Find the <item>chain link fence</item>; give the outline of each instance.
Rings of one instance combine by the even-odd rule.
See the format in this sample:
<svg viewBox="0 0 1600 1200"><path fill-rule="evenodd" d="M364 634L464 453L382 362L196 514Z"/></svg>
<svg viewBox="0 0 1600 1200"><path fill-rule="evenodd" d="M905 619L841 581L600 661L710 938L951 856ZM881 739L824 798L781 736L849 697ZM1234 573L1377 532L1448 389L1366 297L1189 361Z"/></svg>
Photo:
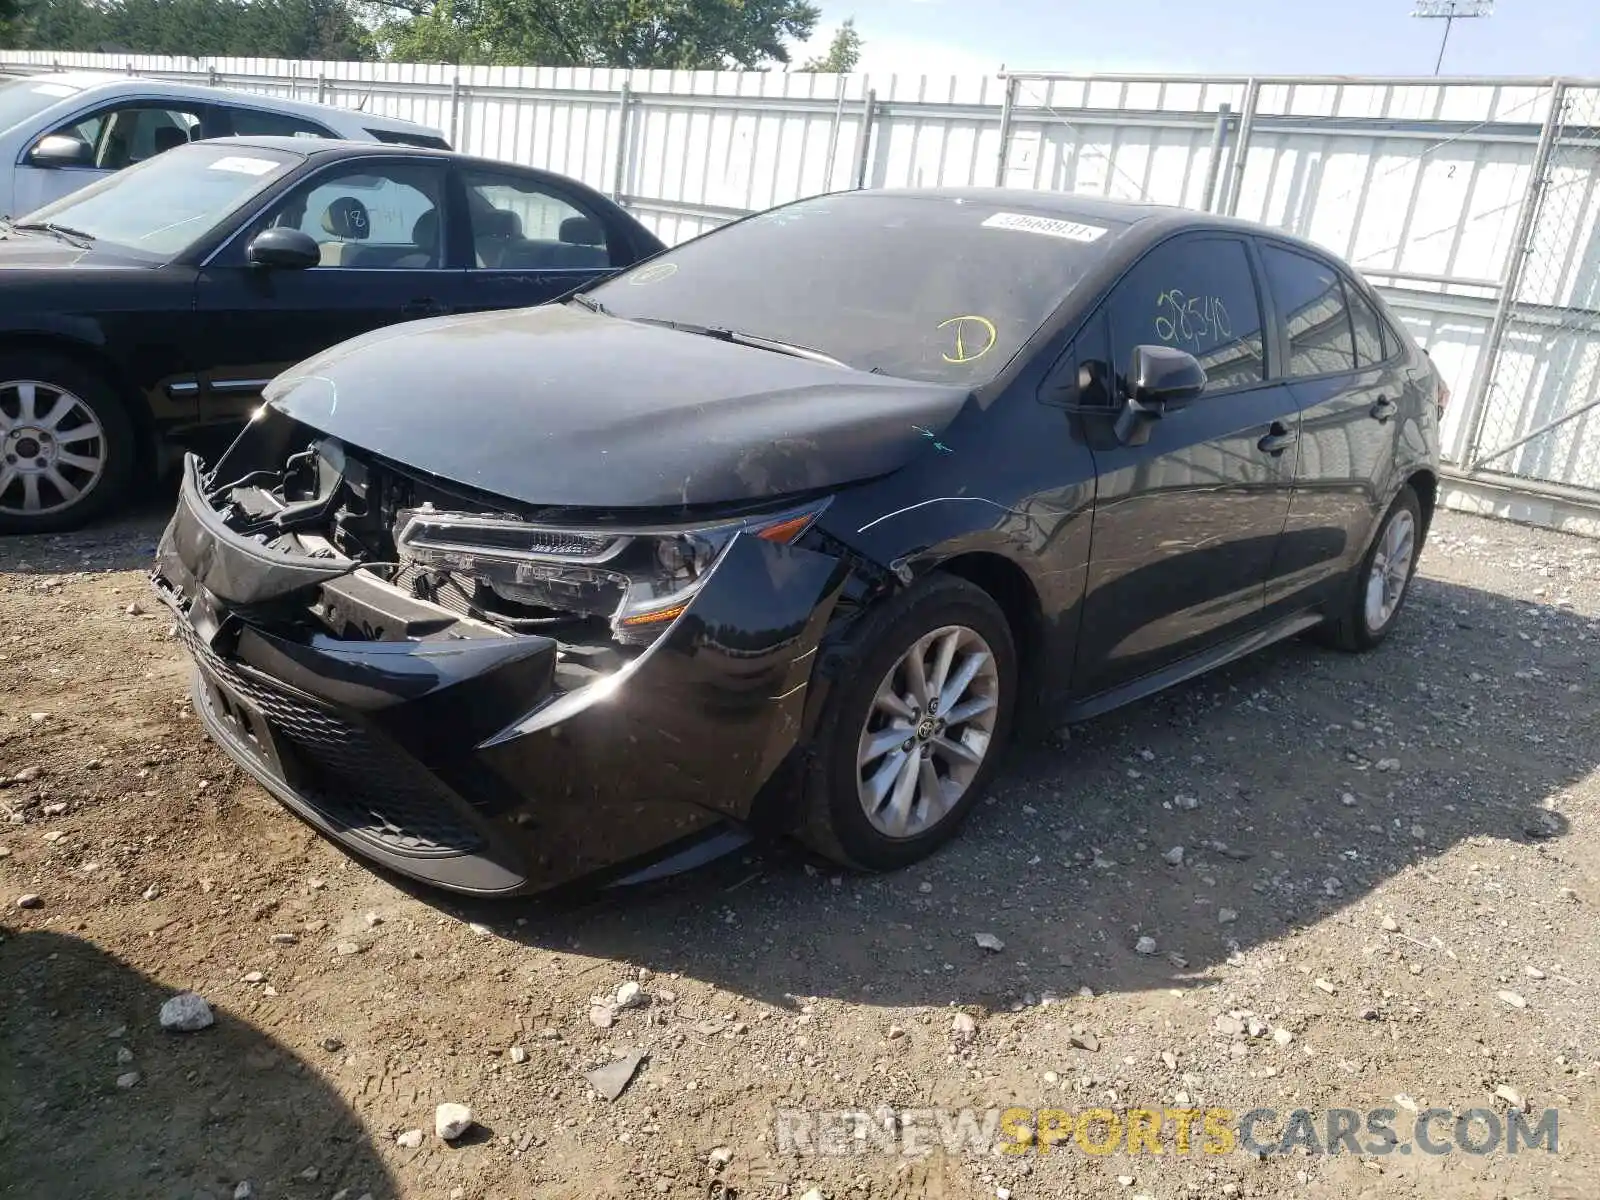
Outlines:
<svg viewBox="0 0 1600 1200"><path fill-rule="evenodd" d="M1594 491L1600 490L1600 185L1600 88L1557 84L1553 91L1551 116L1535 160L1525 236L1508 262L1507 301L1497 339L1491 338L1482 398L1466 440L1466 464L1470 472L1484 471Z"/></svg>

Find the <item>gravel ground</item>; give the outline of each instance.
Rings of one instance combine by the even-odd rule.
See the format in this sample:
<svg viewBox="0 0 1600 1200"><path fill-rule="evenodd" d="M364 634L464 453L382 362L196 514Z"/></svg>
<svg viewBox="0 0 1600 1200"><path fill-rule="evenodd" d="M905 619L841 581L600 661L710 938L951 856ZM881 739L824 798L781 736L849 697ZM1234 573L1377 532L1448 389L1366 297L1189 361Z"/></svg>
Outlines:
<svg viewBox="0 0 1600 1200"><path fill-rule="evenodd" d="M111 528L0 545L0 1164L0 1196L38 1198L682 1197L843 1197L1598 1196L1600 812L1596 787L1600 548L1570 537L1442 514L1401 628L1378 653L1352 658L1295 642L1083 727L1056 746L1023 750L957 844L919 868L888 878L841 877L782 847L743 854L668 884L555 909L535 901L481 906L397 886L344 856L274 804L203 738L185 697L186 668L141 575L162 518L155 510ZM1178 1152L1094 1155L1069 1142L1047 1153L890 1154L872 1133L852 1156L796 1155L779 1140L775 1110L878 1109L931 1108L1311 1110L1391 1108L1408 1149L1413 1108L1561 1110L1558 1152L1349 1155ZM208 998L217 1023L196 1033L163 1032L160 1005L185 989ZM625 1092L606 1102L584 1075L634 1049L646 1054ZM467 1103L477 1123L453 1143L435 1135L436 1105ZM617 1008L616 990L632 981L645 1003Z"/></svg>

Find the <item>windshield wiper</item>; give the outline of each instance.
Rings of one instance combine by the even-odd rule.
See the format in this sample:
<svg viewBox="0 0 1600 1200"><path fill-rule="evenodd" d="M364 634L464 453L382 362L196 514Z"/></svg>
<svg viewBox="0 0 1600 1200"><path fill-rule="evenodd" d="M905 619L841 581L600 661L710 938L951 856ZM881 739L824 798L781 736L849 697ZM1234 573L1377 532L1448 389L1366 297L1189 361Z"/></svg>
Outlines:
<svg viewBox="0 0 1600 1200"><path fill-rule="evenodd" d="M11 225L13 229L28 231L40 231L48 233L60 239L87 249L95 240L94 236L82 231L49 222L27 222Z"/></svg>
<svg viewBox="0 0 1600 1200"><path fill-rule="evenodd" d="M577 292L568 297L569 300L592 312L603 315L612 315L609 310L603 303L583 292Z"/></svg>
<svg viewBox="0 0 1600 1200"><path fill-rule="evenodd" d="M810 347L723 327L705 326L659 318L637 317L632 319L640 323L656 325L695 335L711 337L737 344L770 351L827 365L849 369L848 364L822 351Z"/></svg>

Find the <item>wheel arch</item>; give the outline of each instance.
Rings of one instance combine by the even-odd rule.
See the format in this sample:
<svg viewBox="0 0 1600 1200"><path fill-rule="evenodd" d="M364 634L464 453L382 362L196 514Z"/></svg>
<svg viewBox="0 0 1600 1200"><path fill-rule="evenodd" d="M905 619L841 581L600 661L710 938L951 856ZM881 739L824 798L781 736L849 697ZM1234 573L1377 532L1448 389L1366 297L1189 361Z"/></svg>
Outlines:
<svg viewBox="0 0 1600 1200"><path fill-rule="evenodd" d="M1440 480L1438 474L1428 469L1419 469L1410 473L1405 480L1417 495L1422 518L1422 534L1426 536L1436 512Z"/></svg>
<svg viewBox="0 0 1600 1200"><path fill-rule="evenodd" d="M982 589L1000 607L1012 632L1020 675L1017 692L1020 713L1028 713L1038 701L1043 680L1045 624L1039 593L1027 571L1013 559L991 550L970 550L928 564L927 570L956 576Z"/></svg>

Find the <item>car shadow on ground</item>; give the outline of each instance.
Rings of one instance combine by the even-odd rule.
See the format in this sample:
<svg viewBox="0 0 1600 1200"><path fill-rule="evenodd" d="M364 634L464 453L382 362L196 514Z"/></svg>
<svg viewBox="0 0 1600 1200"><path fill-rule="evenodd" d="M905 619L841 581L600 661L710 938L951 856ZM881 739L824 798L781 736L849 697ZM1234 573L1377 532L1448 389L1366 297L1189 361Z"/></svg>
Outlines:
<svg viewBox="0 0 1600 1200"><path fill-rule="evenodd" d="M415 886L412 895L526 944L690 976L750 998L790 1007L816 996L880 1005L980 1004L992 1010L1051 995L1196 986L1229 957L1340 913L1403 871L1421 869L1462 843L1507 840L1551 850L1568 828L1554 797L1595 769L1600 740L1589 655L1597 624L1566 610L1448 583L1419 578L1400 626L1386 644L1368 655L1343 655L1303 640L1287 643L1075 729L1065 746L1022 748L958 839L926 863L886 877L843 875L782 844L754 849L668 882L556 904L543 900L473 903ZM1514 744L1480 737L1483 727L1520 731ZM987 953L974 942L978 932L996 935L1005 949ZM1166 860L1182 846L1181 866Z"/></svg>
<svg viewBox="0 0 1600 1200"><path fill-rule="evenodd" d="M393 1182L353 1111L303 1062L266 1033L222 1011L210 1029L185 1034L162 1031L157 1014L173 991L79 938L53 932L17 933L0 924L0 1064L0 1196L86 1200L161 1197L165 1200L231 1200L247 1181L254 1196L322 1198L346 1187L350 1197L394 1195Z"/></svg>

